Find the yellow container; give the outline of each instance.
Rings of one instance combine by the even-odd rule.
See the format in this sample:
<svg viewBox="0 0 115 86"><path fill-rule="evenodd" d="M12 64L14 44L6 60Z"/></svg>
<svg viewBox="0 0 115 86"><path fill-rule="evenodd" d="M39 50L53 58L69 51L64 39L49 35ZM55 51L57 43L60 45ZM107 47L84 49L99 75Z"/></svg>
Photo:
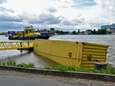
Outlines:
<svg viewBox="0 0 115 86"><path fill-rule="evenodd" d="M78 67L82 66L86 67L90 67L94 66L94 64L96 61L101 62L106 62L106 58L107 50L108 46L104 45L95 44L89 43L79 42L63 41L47 40L35 40L34 45L34 52L37 54L47 58L59 64L61 64L72 67Z"/></svg>

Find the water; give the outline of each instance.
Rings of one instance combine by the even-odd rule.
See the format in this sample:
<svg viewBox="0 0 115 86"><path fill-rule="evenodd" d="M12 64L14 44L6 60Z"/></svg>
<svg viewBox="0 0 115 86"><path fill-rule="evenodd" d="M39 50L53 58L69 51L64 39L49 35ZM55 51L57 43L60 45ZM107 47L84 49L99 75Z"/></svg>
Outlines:
<svg viewBox="0 0 115 86"><path fill-rule="evenodd" d="M23 51L23 52L22 56L19 50L3 50L1 51L0 52L0 61L10 61L8 60L13 61L14 61L18 64L23 63L33 63L34 64L36 68L43 68L49 64L46 60L45 62L42 58L40 58L33 53L27 53L27 51ZM8 40L7 37L3 36L0 36L0 41L17 41L15 40Z"/></svg>
<svg viewBox="0 0 115 86"><path fill-rule="evenodd" d="M108 61L108 62L114 66L115 66L115 35L57 35L59 36L54 36L49 39L52 40L65 40L72 41L87 42L100 44L109 45L108 54L107 53Z"/></svg>
<svg viewBox="0 0 115 86"><path fill-rule="evenodd" d="M109 45L108 53L107 58L108 56L108 62L114 65L115 67L115 35L55 35L57 36L53 36L49 39L52 40L64 40L73 41L88 42L102 44ZM51 63L49 63L49 62L37 56L33 53L26 54L26 51L22 53L25 53L22 55L20 55L20 51L18 50L8 50L6 51L0 51L0 60L9 60L16 61L16 63L32 63L38 68L43 68ZM11 41L13 40L9 40L4 36L0 36L0 41ZM14 39L13 41L15 41Z"/></svg>

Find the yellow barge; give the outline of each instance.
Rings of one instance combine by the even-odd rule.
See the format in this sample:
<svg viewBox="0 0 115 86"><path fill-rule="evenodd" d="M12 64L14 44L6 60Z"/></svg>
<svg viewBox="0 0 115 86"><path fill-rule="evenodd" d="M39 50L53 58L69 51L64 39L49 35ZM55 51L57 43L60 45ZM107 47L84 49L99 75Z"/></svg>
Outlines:
<svg viewBox="0 0 115 86"><path fill-rule="evenodd" d="M106 61L107 56L107 52L108 46L106 45L95 44L91 43L79 42L63 41L49 40L35 40L34 45L34 52L38 55L40 55L49 59L50 60L51 60L59 64L60 64L72 67L82 67L80 66L87 67L93 67L96 61L100 62L105 63Z"/></svg>

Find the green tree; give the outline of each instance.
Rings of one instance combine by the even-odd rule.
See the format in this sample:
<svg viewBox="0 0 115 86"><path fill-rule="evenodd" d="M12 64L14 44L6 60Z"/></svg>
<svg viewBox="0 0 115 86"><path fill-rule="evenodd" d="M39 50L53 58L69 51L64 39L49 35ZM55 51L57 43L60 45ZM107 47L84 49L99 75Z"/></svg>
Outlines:
<svg viewBox="0 0 115 86"><path fill-rule="evenodd" d="M72 34L77 34L77 32L76 31L72 31Z"/></svg>
<svg viewBox="0 0 115 86"><path fill-rule="evenodd" d="M55 28L50 28L50 31L55 31Z"/></svg>
<svg viewBox="0 0 115 86"><path fill-rule="evenodd" d="M105 29L98 29L97 33L100 34L107 34L107 30Z"/></svg>
<svg viewBox="0 0 115 86"><path fill-rule="evenodd" d="M92 31L92 34L96 34L97 33L95 29Z"/></svg>

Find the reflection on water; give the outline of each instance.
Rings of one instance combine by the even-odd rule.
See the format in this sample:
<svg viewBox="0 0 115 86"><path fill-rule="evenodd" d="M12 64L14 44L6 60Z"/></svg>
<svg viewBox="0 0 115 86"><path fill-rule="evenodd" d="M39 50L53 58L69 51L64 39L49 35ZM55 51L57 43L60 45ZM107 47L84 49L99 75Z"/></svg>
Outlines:
<svg viewBox="0 0 115 86"><path fill-rule="evenodd" d="M19 50L5 50L3 51L4 50L0 51L0 61L14 61L18 64L19 63L32 63L36 66L35 67L39 68L43 68L49 64L50 63L48 63L34 54L32 53L27 53L27 51L23 51L22 56ZM0 36L0 41L17 41L15 40L8 40L7 37L3 36Z"/></svg>
<svg viewBox="0 0 115 86"><path fill-rule="evenodd" d="M39 57L32 53L26 53L26 54L19 56L15 57L17 58L11 59L17 62L15 63L32 63L38 68L44 68L48 63L47 64L44 60L43 62L43 59L39 58Z"/></svg>

